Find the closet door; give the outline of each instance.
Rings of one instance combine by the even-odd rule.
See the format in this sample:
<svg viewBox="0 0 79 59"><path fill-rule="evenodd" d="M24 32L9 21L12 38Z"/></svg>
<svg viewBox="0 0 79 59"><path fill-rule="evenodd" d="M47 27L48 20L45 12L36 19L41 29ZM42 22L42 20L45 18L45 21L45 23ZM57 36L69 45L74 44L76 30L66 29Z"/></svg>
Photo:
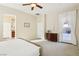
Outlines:
<svg viewBox="0 0 79 59"><path fill-rule="evenodd" d="M76 18L76 11L69 11L71 12L67 12L59 15L59 41L62 42L71 43L75 45L76 45L76 39L75 32Z"/></svg>

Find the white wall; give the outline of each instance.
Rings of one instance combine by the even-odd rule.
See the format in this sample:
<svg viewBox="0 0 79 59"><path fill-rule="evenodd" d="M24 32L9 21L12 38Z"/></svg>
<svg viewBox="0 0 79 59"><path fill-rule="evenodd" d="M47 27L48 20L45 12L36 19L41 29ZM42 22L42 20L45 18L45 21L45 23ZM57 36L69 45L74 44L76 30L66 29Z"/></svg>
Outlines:
<svg viewBox="0 0 79 59"><path fill-rule="evenodd" d="M2 27L3 23L3 18L5 14L11 15L15 15L16 17L16 37L19 38L24 38L29 40L30 39L35 39L36 37L36 17L22 12L11 8L0 6L0 41L2 38L2 32L3 34L2 29L3 31ZM30 28L24 28L24 22L26 22L30 23Z"/></svg>
<svg viewBox="0 0 79 59"><path fill-rule="evenodd" d="M58 22L58 14L56 13L49 13L47 14L46 15L46 33L49 29L52 33L58 33L58 28L57 30L58 26L57 24Z"/></svg>
<svg viewBox="0 0 79 59"><path fill-rule="evenodd" d="M26 14L21 14L23 13L19 14L18 13L16 20L16 33L17 31L16 36L19 37L24 38L29 40L30 39L35 39L36 37L36 18L33 16ZM30 23L30 27L29 28L25 28L24 26L24 22L29 23ZM20 20L20 21L19 22L19 20Z"/></svg>

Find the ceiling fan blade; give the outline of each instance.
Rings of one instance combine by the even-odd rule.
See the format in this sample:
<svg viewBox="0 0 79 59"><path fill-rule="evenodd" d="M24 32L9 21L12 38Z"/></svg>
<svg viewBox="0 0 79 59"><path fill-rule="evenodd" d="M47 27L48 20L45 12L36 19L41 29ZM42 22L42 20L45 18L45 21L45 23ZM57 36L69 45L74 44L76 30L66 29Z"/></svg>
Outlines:
<svg viewBox="0 0 79 59"><path fill-rule="evenodd" d="M29 4L22 4L23 6L30 5L32 3L27 3Z"/></svg>
<svg viewBox="0 0 79 59"><path fill-rule="evenodd" d="M32 7L31 10L34 10L34 7Z"/></svg>
<svg viewBox="0 0 79 59"><path fill-rule="evenodd" d="M42 9L43 7L37 4L36 5L36 6Z"/></svg>

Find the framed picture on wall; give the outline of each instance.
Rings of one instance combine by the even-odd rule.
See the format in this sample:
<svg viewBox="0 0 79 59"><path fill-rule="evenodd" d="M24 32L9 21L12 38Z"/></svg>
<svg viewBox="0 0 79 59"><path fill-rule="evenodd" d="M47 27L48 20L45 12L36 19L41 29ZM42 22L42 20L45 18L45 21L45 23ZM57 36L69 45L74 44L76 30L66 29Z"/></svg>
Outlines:
<svg viewBox="0 0 79 59"><path fill-rule="evenodd" d="M25 28L30 27L30 23L26 23L25 21L24 26Z"/></svg>

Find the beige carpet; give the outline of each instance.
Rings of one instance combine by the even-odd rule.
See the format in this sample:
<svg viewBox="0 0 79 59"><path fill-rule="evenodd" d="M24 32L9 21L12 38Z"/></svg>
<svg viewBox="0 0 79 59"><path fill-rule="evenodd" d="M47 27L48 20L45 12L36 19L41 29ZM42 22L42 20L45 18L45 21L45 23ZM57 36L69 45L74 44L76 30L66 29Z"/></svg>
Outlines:
<svg viewBox="0 0 79 59"><path fill-rule="evenodd" d="M78 47L70 44L62 43L53 42L47 41L39 41L41 42L37 42L35 43L41 47L41 55L44 56L79 56L79 51Z"/></svg>

